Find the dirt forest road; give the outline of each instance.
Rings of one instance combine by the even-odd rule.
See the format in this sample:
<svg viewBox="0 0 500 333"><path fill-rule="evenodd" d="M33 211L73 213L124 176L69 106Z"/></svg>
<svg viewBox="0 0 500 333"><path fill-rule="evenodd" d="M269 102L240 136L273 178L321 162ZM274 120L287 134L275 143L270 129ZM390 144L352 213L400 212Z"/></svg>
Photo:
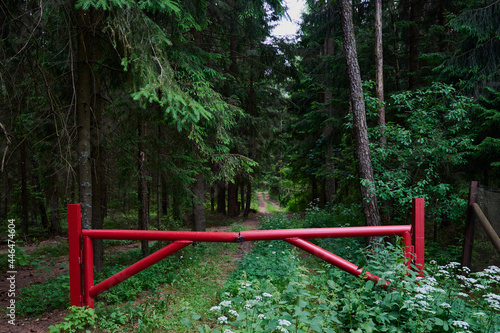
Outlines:
<svg viewBox="0 0 500 333"><path fill-rule="evenodd" d="M44 333L49 332L48 327L64 321L64 317L69 313L65 310L51 310L33 318L21 318L17 317L15 321L16 325L14 326L7 323L6 313L2 313L3 320L0 321L0 332L13 333ZM266 207L271 204L275 206L276 210L280 210L279 205L274 201L269 198L269 194L265 192L258 192L257 195L259 206L257 214L253 214L247 219L241 221L240 224L250 230L257 230L263 216L273 214L266 210ZM18 278L24 277L18 281L16 288L18 291L20 287L35 283L41 283L43 280L52 278L59 274L45 274L38 270L33 271L33 267L23 266L19 271ZM232 264L220 268L224 276L220 276L223 280L233 272L238 267L238 260L242 259L252 248L253 242L246 241L240 244L237 250L232 253ZM0 281L0 304L5 305L1 307L5 309L7 305L7 295L6 291L7 283L5 276ZM228 231L232 226L218 226L207 229L207 231ZM60 273L66 272L68 268L62 269Z"/></svg>

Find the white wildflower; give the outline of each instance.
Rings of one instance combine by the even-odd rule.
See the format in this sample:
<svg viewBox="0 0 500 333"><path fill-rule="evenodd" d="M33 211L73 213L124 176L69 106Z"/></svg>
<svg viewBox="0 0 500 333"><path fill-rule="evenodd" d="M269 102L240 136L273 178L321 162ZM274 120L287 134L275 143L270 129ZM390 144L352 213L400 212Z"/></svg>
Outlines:
<svg viewBox="0 0 500 333"><path fill-rule="evenodd" d="M221 304L218 305L225 307L231 307L231 305L232 301L226 300L223 301L219 303Z"/></svg>
<svg viewBox="0 0 500 333"><path fill-rule="evenodd" d="M291 322L287 320L281 319L279 319L279 325L284 326L290 326L291 324Z"/></svg>
<svg viewBox="0 0 500 333"><path fill-rule="evenodd" d="M280 332L286 333L290 332L285 328L279 325L276 327Z"/></svg>
<svg viewBox="0 0 500 333"><path fill-rule="evenodd" d="M238 312L232 309L228 311L230 312L229 313L233 315L234 316L238 316Z"/></svg>
<svg viewBox="0 0 500 333"><path fill-rule="evenodd" d="M222 324L227 323L228 318L225 316L220 316L222 317L218 317L217 319L221 325Z"/></svg>
<svg viewBox="0 0 500 333"><path fill-rule="evenodd" d="M262 296L267 297L272 297L272 294L265 292L262 294Z"/></svg>
<svg viewBox="0 0 500 333"><path fill-rule="evenodd" d="M258 318L262 320L266 319L266 316L264 314L260 314L259 313Z"/></svg>
<svg viewBox="0 0 500 333"><path fill-rule="evenodd" d="M444 302L440 304L441 307L446 308L451 308L451 305L448 303Z"/></svg>
<svg viewBox="0 0 500 333"><path fill-rule="evenodd" d="M229 329L226 329L225 328L224 333L233 333L235 332Z"/></svg>
<svg viewBox="0 0 500 333"><path fill-rule="evenodd" d="M219 306L214 306L210 308L210 311L217 311L221 309L221 307Z"/></svg>
<svg viewBox="0 0 500 333"><path fill-rule="evenodd" d="M457 320L452 322L452 325L456 326L460 328L468 329L469 325L469 323L464 321Z"/></svg>

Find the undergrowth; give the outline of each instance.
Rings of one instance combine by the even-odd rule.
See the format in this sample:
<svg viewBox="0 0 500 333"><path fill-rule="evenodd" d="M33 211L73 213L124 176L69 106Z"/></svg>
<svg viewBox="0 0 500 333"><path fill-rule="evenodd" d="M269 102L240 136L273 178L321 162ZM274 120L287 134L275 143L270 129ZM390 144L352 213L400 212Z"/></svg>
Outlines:
<svg viewBox="0 0 500 333"><path fill-rule="evenodd" d="M277 271L267 275L262 272L268 267L244 263L264 257L272 263L278 248L274 243L257 247L242 263L225 285L218 302L211 306L210 323L201 324L197 326L199 332L409 332L498 332L500 328L500 297L498 293L500 286L500 268L492 267L482 272L472 273L460 270L458 264L438 265L434 261L428 264L423 278L418 276L414 269L408 269L402 256L403 250L398 241L381 244L373 248L364 248L359 241L337 239L320 241L325 246L337 254L349 255L355 263L362 263L363 269L382 278L379 284L352 276L326 263L304 266L294 250L280 247L283 263L275 266ZM282 216L268 219L261 227L265 229L289 227L310 227L325 223L326 214L312 209L303 222L289 221ZM328 221L334 221L340 217L332 214ZM388 281L389 287L381 287Z"/></svg>
<svg viewBox="0 0 500 333"><path fill-rule="evenodd" d="M223 264L231 264L231 256L224 254L236 250L238 244L200 244L185 249L101 295L91 325L95 332L225 332L350 332L471 332L492 333L500 331L500 269L494 266L476 274L462 269L458 263L439 264L433 261L427 263L423 278L406 266L400 239L385 240L379 245L369 249L361 239L318 239L316 244L360 266L363 270L382 278L379 283L352 276L337 268L303 254L284 241L256 242L251 252L240 261L238 267L225 281L221 279ZM260 224L260 229L278 229L347 226L359 225L356 209L327 212L311 208L303 219L290 219L282 215L267 218ZM137 250L113 258L114 265L96 279L97 281L121 269L122 265L141 257ZM76 313L63 327L81 327L85 313ZM57 282L61 285L67 282L62 280Z"/></svg>

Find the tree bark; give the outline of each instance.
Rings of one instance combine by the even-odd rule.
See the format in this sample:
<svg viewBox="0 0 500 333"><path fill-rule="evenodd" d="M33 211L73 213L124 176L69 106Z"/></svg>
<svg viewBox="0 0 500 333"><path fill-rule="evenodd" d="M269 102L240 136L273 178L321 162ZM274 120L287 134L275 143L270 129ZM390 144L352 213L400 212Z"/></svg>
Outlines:
<svg viewBox="0 0 500 333"><path fill-rule="evenodd" d="M385 129L385 117L384 94L383 71L383 54L382 31L382 0L375 0L375 56L376 78L376 96L379 101L379 104L377 108L378 114L378 124L380 128L380 138L379 140L384 146L386 142Z"/></svg>
<svg viewBox="0 0 500 333"><path fill-rule="evenodd" d="M161 208L162 214L163 216L167 215L168 211L168 197L166 180L163 176L162 179L162 190L161 188L162 194L162 199Z"/></svg>
<svg viewBox="0 0 500 333"><path fill-rule="evenodd" d="M61 233L61 229L59 213L58 208L59 203L58 198L58 192L57 183L55 180L54 183L51 198L51 234L56 235L60 235Z"/></svg>
<svg viewBox="0 0 500 333"><path fill-rule="evenodd" d="M322 196L324 201L322 205L324 207L327 205L332 203L335 190L335 180L333 176L335 167L334 160L335 160L333 143L334 127L331 120L328 120L325 126L324 132L327 148L326 146L325 162L327 173L324 183L324 192ZM324 48L325 56L333 56L335 51L334 44L334 16L335 14L333 2L328 2L328 18L330 27L327 31ZM332 91L330 86L331 81L327 86L324 92L324 101L329 119L333 119L334 113L333 107L330 103L332 98Z"/></svg>
<svg viewBox="0 0 500 333"><path fill-rule="evenodd" d="M138 188L138 199L139 203L138 216L138 224L139 230L148 230L149 218L147 183L146 160L144 146L145 126L140 118L138 128L138 135L139 141L138 148L138 169L139 173ZM142 253L145 258L149 253L148 240L142 240L141 245Z"/></svg>
<svg viewBox="0 0 500 333"><path fill-rule="evenodd" d="M194 196L193 201L193 222L192 231L206 231L206 222L204 201L205 197L205 182L203 176L200 174L198 174L195 181L193 185L193 192Z"/></svg>
<svg viewBox="0 0 500 333"><path fill-rule="evenodd" d="M91 229L92 215L92 195L91 156L91 144L90 139L91 117L92 81L92 71L90 63L91 37L91 19L92 11L77 10L77 17L78 29L77 55L76 59L77 63L76 100L77 124L77 147L79 178L78 176L79 200L81 205L82 221L82 228L87 229Z"/></svg>
<svg viewBox="0 0 500 333"><path fill-rule="evenodd" d="M44 198L45 196L42 190L40 183L40 178L38 174L35 170L39 170L39 163L33 155L30 159L31 159L31 176L32 186L34 189L36 194L34 199L36 203L38 210L40 214L41 222L42 227L46 230L50 229L49 221L48 217Z"/></svg>
<svg viewBox="0 0 500 333"><path fill-rule="evenodd" d="M356 153L358 161L359 174L363 208L367 226L375 226L380 225L380 218L377 203L377 199L374 186L374 180L373 171L370 154L366 120L365 107L360 71L358 62L352 15L352 0L340 0L339 2L343 40L343 47L347 65L347 71L350 89L350 99L353 115L353 133L355 137L356 149Z"/></svg>
<svg viewBox="0 0 500 333"><path fill-rule="evenodd" d="M401 73L399 61L399 49L398 45L399 45L398 31L396 23L396 12L394 3L389 0L388 5L391 17L392 28L393 32L393 49L395 65L394 64L395 70L395 80L396 90L399 91L401 90Z"/></svg>
<svg viewBox="0 0 500 333"><path fill-rule="evenodd" d="M22 139L20 146L21 154L20 168L21 178L21 196L22 218L22 230L25 237L28 233L29 229L29 212L28 214L29 207L27 187L27 157L25 139Z"/></svg>
<svg viewBox="0 0 500 333"><path fill-rule="evenodd" d="M243 179L243 177L241 177L239 181L240 195L239 208L240 206L240 212L244 212L245 208L245 183Z"/></svg>
<svg viewBox="0 0 500 333"><path fill-rule="evenodd" d="M91 153L92 159L92 194L92 229L102 229L104 217L103 210L104 189L105 169L103 158L102 135L101 127L102 119L103 103L100 94L94 94L94 111L93 118L95 122L91 128L92 138L92 149ZM93 242L93 249L94 267L97 272L101 271L103 267L103 261L104 253L103 240L99 239L95 239ZM98 86L99 84L96 80L95 85ZM101 90L97 86L96 91Z"/></svg>
<svg viewBox="0 0 500 333"><path fill-rule="evenodd" d="M231 180L228 184L228 196L227 215L231 217L235 217L239 215L238 196L238 188L235 182Z"/></svg>
<svg viewBox="0 0 500 333"><path fill-rule="evenodd" d="M420 23L423 13L424 9L423 0L410 0L410 11L409 54L409 88L410 90L419 86L420 80L420 62L419 58L420 54Z"/></svg>
<svg viewBox="0 0 500 333"><path fill-rule="evenodd" d="M246 202L244 214L245 217L248 217L250 212L251 206L252 188L250 177L248 177L247 185Z"/></svg>
<svg viewBox="0 0 500 333"><path fill-rule="evenodd" d="M215 186L213 183L211 187L210 185L210 204L211 212L214 213L215 211Z"/></svg>
<svg viewBox="0 0 500 333"><path fill-rule="evenodd" d="M219 180L216 182L217 186L217 212L223 215L224 217L226 214L226 189L225 184L223 181Z"/></svg>

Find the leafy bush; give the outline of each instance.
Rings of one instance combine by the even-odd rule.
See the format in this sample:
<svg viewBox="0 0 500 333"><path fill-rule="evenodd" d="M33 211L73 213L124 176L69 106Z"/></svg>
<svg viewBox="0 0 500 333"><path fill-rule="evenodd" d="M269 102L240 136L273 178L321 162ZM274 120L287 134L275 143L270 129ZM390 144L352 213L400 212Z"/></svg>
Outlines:
<svg viewBox="0 0 500 333"><path fill-rule="evenodd" d="M36 315L52 309L64 309L69 306L70 292L69 279L69 275L64 274L62 275L51 279L42 284L37 284L21 288L20 293L21 296L16 304L18 307L19 314Z"/></svg>
<svg viewBox="0 0 500 333"><path fill-rule="evenodd" d="M95 323L95 316L94 309L90 308L71 306L69 309L70 313L66 318L65 316L65 321L59 324L49 326L50 333L70 332L71 333L84 330L87 332L92 332L86 329L93 327Z"/></svg>
<svg viewBox="0 0 500 333"><path fill-rule="evenodd" d="M381 202L380 209L393 219L392 223L407 223L410 214L411 200L416 197L423 197L432 205L427 205L426 212L428 219L439 223L445 220L452 223L461 221L466 210L466 201L459 191L453 180L453 168L466 162L466 157L471 154L473 138L470 129L471 121L469 117L471 110L477 107L470 98L464 96L452 86L440 83L435 83L430 86L413 91L407 91L391 96L386 105L401 119L394 123L387 123L384 129L387 144L379 144L380 128L373 128L370 133L372 158L375 175L375 186L378 198ZM375 115L376 103L367 103L372 106L371 113Z"/></svg>

